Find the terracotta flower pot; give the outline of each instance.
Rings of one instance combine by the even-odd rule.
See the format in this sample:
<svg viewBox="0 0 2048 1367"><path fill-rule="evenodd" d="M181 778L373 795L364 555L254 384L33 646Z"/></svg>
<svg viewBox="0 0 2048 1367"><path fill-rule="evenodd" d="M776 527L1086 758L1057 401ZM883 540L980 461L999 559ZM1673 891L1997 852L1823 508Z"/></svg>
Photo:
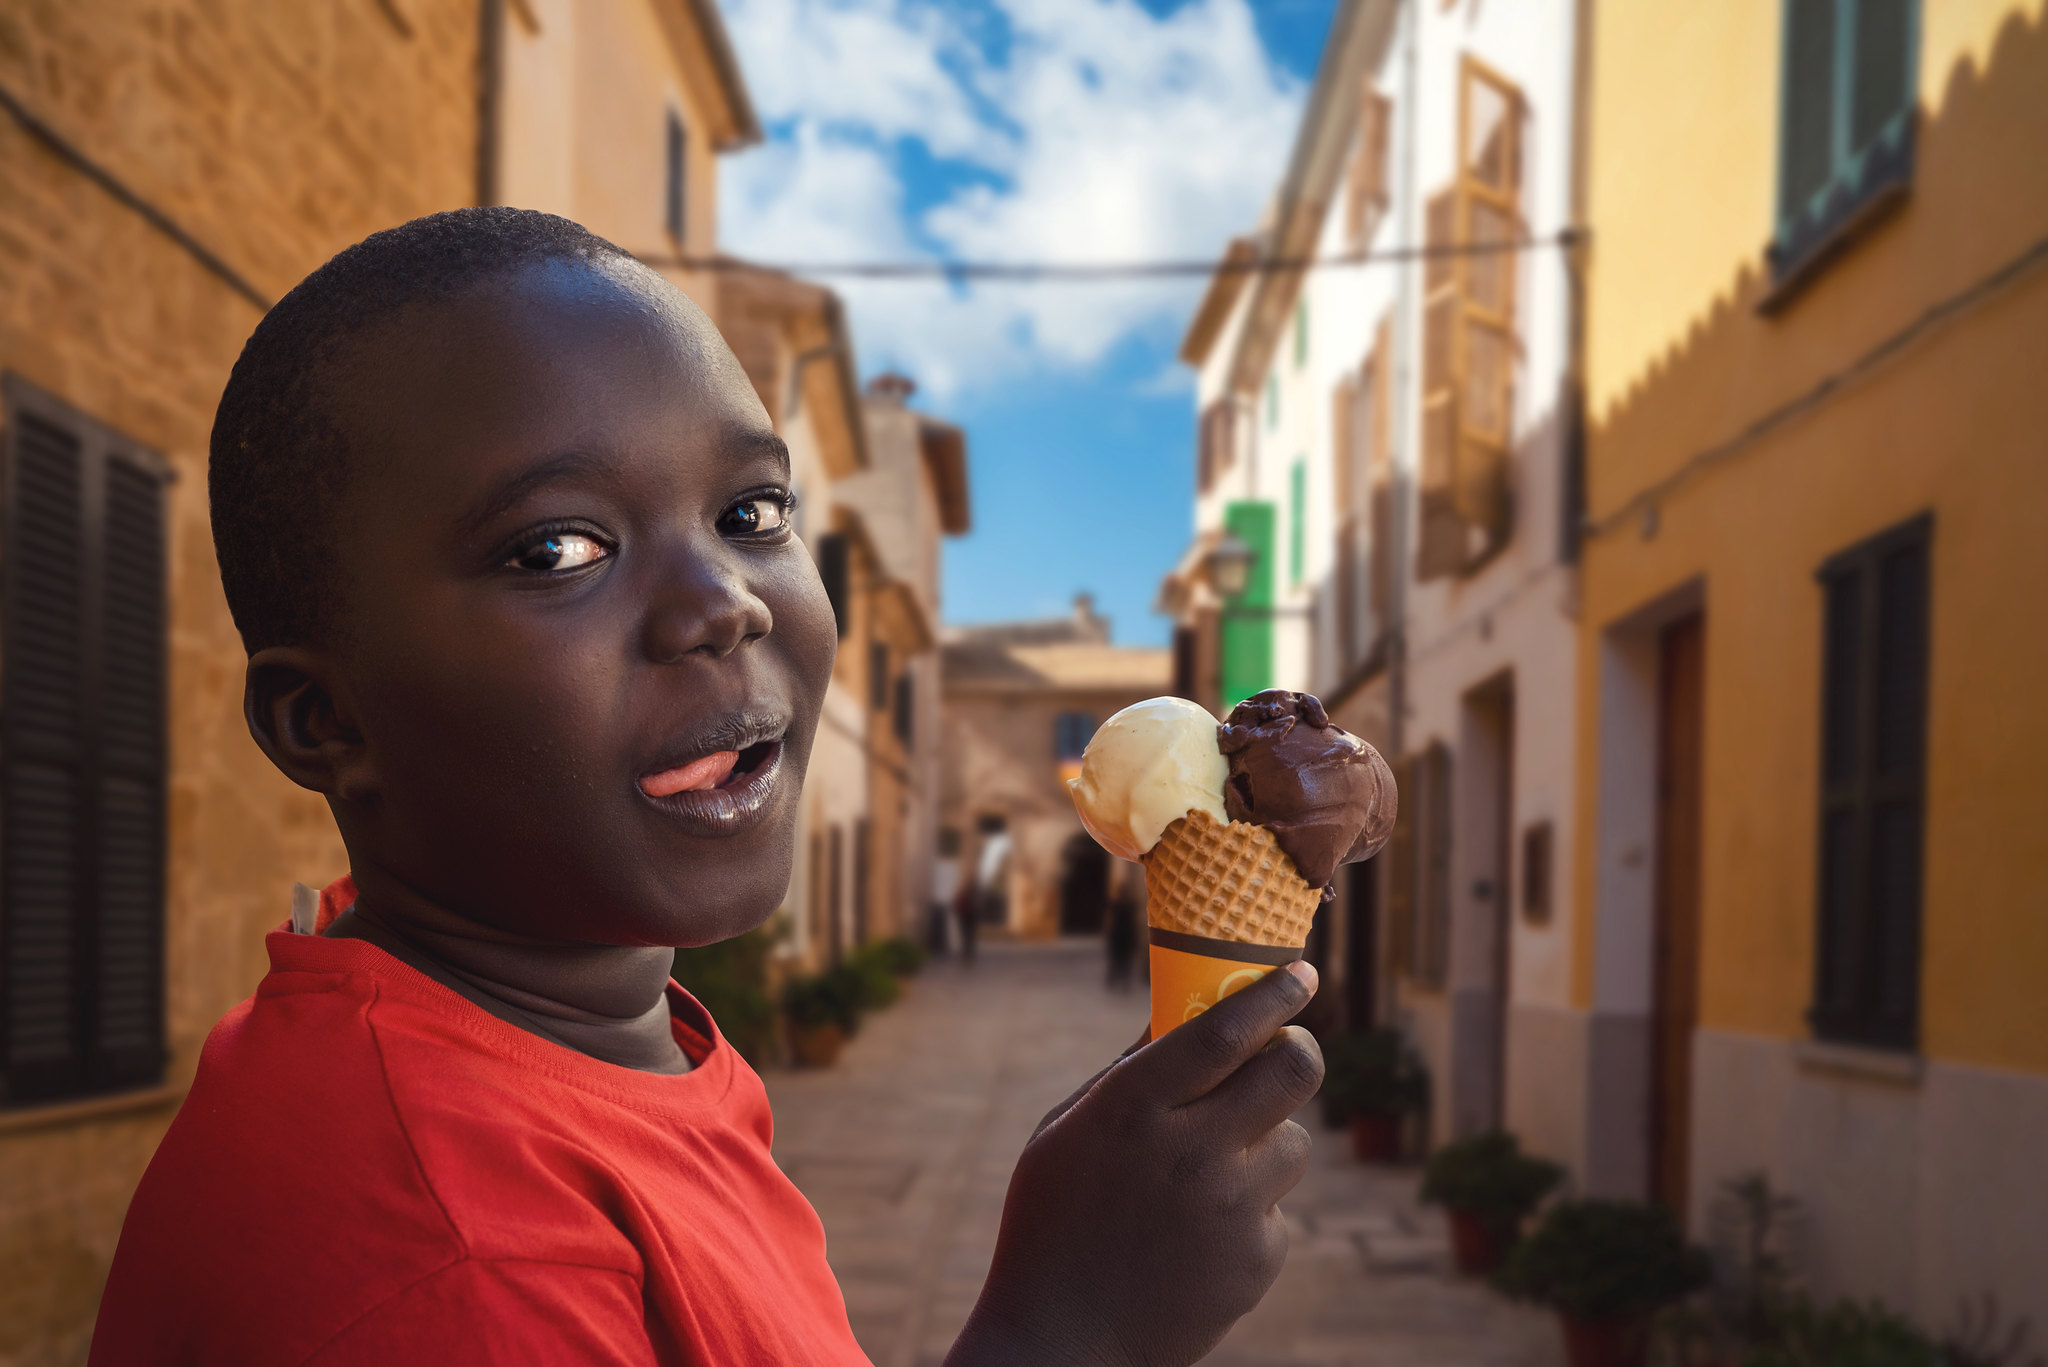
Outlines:
<svg viewBox="0 0 2048 1367"><path fill-rule="evenodd" d="M1353 1155L1360 1162L1389 1164L1398 1162L1401 1156L1401 1120L1400 1116L1360 1115L1350 1118L1349 1130Z"/></svg>
<svg viewBox="0 0 2048 1367"><path fill-rule="evenodd" d="M1447 1211L1455 1265L1461 1274L1478 1277L1490 1276L1499 1269L1507 1251L1495 1228L1474 1212L1450 1207Z"/></svg>
<svg viewBox="0 0 2048 1367"><path fill-rule="evenodd" d="M788 1036L792 1054L797 1064L804 1067L828 1067L836 1062L846 1042L846 1034L842 1027L835 1023L806 1026L790 1023Z"/></svg>
<svg viewBox="0 0 2048 1367"><path fill-rule="evenodd" d="M1560 1317L1569 1367L1644 1367L1648 1357L1649 1337L1647 1319L1640 1314L1589 1320L1561 1313Z"/></svg>

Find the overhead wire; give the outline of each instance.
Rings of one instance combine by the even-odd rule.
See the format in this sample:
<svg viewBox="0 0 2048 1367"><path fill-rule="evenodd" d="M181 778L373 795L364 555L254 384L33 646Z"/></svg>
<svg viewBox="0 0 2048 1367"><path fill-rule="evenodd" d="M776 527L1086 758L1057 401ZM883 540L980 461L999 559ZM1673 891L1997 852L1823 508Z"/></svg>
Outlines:
<svg viewBox="0 0 2048 1367"><path fill-rule="evenodd" d="M1137 260L1100 262L911 260L770 263L726 256L642 255L638 259L652 267L707 272L764 272L816 278L921 279L956 281L1065 282L1294 273L1406 261L1492 255L1577 246L1589 238L1587 229L1574 227L1551 234L1484 241L1427 244L1314 256Z"/></svg>

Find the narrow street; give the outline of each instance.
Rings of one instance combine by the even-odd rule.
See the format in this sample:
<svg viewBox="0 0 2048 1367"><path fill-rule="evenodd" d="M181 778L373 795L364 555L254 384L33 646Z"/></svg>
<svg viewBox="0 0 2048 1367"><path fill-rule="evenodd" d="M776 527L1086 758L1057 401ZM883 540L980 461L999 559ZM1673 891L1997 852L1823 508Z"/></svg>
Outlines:
<svg viewBox="0 0 2048 1367"><path fill-rule="evenodd" d="M1142 988L1122 997L1102 988L1100 948L1091 942L1050 945L988 945L972 970L947 962L928 967L897 1006L871 1018L835 1069L767 1076L777 1120L776 1154L824 1219L830 1259L844 1288L854 1330L877 1367L937 1365L972 1305L986 1270L1014 1157L1043 1113L1140 1033L1146 1009ZM1402 1367L1553 1367L1562 1357L1552 1320L1452 1276L1440 1219L1415 1204L1413 1171L1366 1168L1350 1160L1341 1135L1316 1128L1313 1170L1284 1205L1295 1234L1286 1271L1263 1305L1238 1326L1207 1361L1241 1367L1323 1364L1383 1364Z"/></svg>

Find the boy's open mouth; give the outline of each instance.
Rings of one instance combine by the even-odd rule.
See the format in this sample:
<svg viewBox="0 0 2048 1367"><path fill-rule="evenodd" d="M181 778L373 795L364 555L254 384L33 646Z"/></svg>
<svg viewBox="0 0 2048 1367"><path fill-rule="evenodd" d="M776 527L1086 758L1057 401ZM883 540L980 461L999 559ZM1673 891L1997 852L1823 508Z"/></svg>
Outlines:
<svg viewBox="0 0 2048 1367"><path fill-rule="evenodd" d="M648 797L661 798L687 792L708 792L740 783L769 759L780 744L779 737L758 742L737 750L720 750L675 767L644 776L638 782L642 790Z"/></svg>

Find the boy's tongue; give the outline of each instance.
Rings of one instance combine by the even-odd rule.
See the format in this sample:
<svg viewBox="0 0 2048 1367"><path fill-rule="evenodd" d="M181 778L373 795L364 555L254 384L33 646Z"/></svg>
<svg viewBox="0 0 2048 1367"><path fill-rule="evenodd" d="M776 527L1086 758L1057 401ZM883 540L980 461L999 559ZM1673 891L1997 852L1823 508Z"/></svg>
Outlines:
<svg viewBox="0 0 2048 1367"><path fill-rule="evenodd" d="M709 790L717 787L729 776L739 758L737 750L724 750L705 756L678 767L644 777L639 781L643 791L650 797L664 797L680 792Z"/></svg>

